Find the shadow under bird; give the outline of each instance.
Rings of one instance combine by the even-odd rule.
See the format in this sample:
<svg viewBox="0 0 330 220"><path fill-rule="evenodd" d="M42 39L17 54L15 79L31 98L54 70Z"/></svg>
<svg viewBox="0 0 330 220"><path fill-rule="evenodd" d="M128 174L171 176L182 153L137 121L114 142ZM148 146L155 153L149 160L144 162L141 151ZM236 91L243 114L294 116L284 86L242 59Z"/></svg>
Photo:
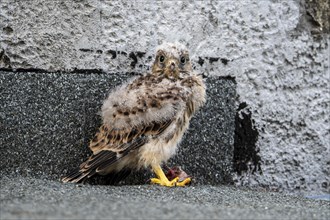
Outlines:
<svg viewBox="0 0 330 220"><path fill-rule="evenodd" d="M129 172L143 168L151 168L157 176L151 179L151 183L169 187L176 186L185 186L191 182L191 178L187 174L181 179L178 173L172 179L165 175L161 167L169 158L175 154L177 147L189 125L190 120L195 112L204 105L206 96L205 87L202 77L193 71L188 51L181 43L165 43L158 47L155 60L152 66L151 72L133 79L127 83L115 89L104 102L102 108L102 124L89 146L93 154L73 172L62 178L62 182L81 182L97 174L102 175L107 175L114 180L118 181L125 177Z"/></svg>

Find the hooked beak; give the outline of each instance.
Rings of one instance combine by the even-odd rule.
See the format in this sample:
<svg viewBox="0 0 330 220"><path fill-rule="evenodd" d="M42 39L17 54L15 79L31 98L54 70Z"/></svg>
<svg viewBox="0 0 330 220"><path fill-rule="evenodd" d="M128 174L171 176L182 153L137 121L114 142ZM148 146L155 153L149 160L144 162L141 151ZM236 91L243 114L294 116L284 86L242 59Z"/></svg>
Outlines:
<svg viewBox="0 0 330 220"><path fill-rule="evenodd" d="M172 59L168 61L167 64L167 69L171 71L172 72L176 71L177 67L177 65L174 59Z"/></svg>
<svg viewBox="0 0 330 220"><path fill-rule="evenodd" d="M176 64L172 63L170 65L170 70L173 71L174 71L175 67L175 65Z"/></svg>
<svg viewBox="0 0 330 220"><path fill-rule="evenodd" d="M171 59L167 61L165 71L165 75L169 78L178 78L179 76L179 69L177 61L175 59Z"/></svg>

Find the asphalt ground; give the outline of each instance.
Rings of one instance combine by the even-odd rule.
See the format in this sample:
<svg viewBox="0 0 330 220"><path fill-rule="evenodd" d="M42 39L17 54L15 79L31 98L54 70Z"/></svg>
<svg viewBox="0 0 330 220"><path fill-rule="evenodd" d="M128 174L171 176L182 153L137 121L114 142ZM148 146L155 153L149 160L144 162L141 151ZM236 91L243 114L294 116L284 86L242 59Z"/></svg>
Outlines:
<svg viewBox="0 0 330 220"><path fill-rule="evenodd" d="M282 193L262 190L255 190L222 185L217 186L205 185L193 185L186 187L169 188L146 184L142 185L125 185L119 186L76 184L65 184L55 180L49 180L18 176L2 176L0 181L1 185L1 219L330 219L330 201L311 199L298 196L286 195Z"/></svg>

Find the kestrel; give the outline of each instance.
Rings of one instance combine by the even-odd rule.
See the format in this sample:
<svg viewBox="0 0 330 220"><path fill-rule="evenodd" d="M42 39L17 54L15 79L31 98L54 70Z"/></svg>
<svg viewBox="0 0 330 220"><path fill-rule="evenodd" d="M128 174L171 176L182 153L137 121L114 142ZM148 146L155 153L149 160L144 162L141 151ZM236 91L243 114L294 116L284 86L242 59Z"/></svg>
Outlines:
<svg viewBox="0 0 330 220"><path fill-rule="evenodd" d="M178 176L169 180L160 166L175 154L177 147L189 125L190 120L195 112L204 105L206 96L205 87L202 77L193 71L188 51L182 44L165 43L158 47L156 55L151 72L136 78L114 90L103 103L102 110L102 125L89 146L93 153L78 169L62 179L63 182L80 182L97 174L109 176L117 179L119 173L124 173L128 170L138 170L142 168L151 168L157 177L151 179L151 183L169 187L176 186L184 186L192 181L189 176L183 179Z"/></svg>

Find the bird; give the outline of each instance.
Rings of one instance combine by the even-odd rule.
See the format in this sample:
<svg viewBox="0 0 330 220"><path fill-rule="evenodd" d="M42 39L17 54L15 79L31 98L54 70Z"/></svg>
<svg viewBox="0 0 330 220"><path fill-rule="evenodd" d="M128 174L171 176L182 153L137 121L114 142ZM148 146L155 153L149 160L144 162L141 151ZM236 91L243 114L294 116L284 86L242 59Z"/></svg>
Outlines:
<svg viewBox="0 0 330 220"><path fill-rule="evenodd" d="M107 175L113 180L125 178L131 171L143 169L150 169L155 173L155 177L150 179L150 183L168 187L183 186L190 184L192 178L186 174L184 180L178 176L169 179L162 169L162 165L176 153L184 134L188 128L190 120L198 110L202 108L206 101L206 87L202 75L196 73L193 69L188 50L185 45L177 42L173 43L165 42L157 47L155 57L150 70L146 73L134 78L114 89L104 101L101 109L102 123L89 145L92 155L76 169L61 179L64 182L80 183L96 175Z"/></svg>

